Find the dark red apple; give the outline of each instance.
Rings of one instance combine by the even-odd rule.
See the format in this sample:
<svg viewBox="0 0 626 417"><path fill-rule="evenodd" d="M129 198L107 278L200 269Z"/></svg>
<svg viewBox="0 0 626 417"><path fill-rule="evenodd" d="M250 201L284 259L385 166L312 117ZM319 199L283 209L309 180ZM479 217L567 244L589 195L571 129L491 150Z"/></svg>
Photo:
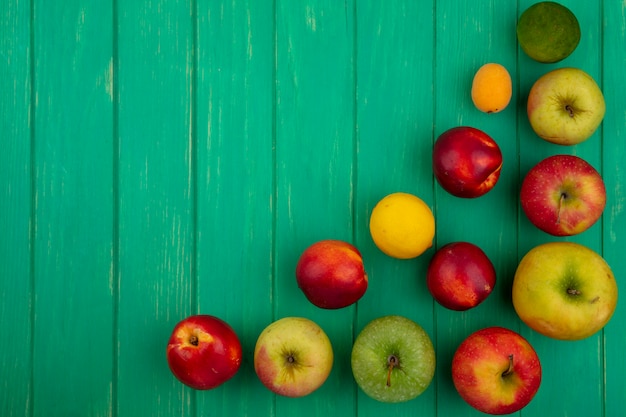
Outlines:
<svg viewBox="0 0 626 417"><path fill-rule="evenodd" d="M496 271L491 261L481 248L469 242L453 242L443 246L433 255L427 269L427 285L430 292L437 302L448 309L459 311L467 310L480 304L491 294L496 282Z"/></svg>
<svg viewBox="0 0 626 417"><path fill-rule="evenodd" d="M520 192L520 200L522 208L531 223L544 232L556 236L569 236L578 234L588 229L602 216L606 203L606 189L601 175L587 162L579 157L571 155L554 155L544 159L530 169L524 178Z"/></svg>
<svg viewBox="0 0 626 417"><path fill-rule="evenodd" d="M463 126L449 129L441 134L435 142L432 157L433 171L436 179L443 189L455 196L466 198L475 198L485 194L494 187L500 176L503 160L501 150L495 141L483 131L472 127Z"/></svg>
<svg viewBox="0 0 626 417"><path fill-rule="evenodd" d="M173 330L167 346L166 356L170 370L179 381L192 388L200 390L213 389L227 381L236 374L241 364L242 356L242 348L238 336L229 324L219 318L209 315L194 315L186 318L178 323Z"/></svg>
<svg viewBox="0 0 626 417"><path fill-rule="evenodd" d="M346 242L338 240L322 240L311 245L303 251L297 264L295 273L298 285L309 301L320 308L331 309L343 308L356 302L365 294L368 284L368 278L364 268L362 257L356 247Z"/></svg>

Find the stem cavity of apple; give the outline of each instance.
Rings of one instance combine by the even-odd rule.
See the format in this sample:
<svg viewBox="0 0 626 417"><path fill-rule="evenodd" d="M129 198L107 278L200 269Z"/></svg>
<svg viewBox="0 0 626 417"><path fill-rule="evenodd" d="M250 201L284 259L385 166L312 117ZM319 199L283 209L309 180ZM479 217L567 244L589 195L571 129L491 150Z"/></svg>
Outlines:
<svg viewBox="0 0 626 417"><path fill-rule="evenodd" d="M386 382L387 387L391 387L391 377L392 371L394 367L398 366L398 359L395 355L391 354L387 359L388 367L387 381Z"/></svg>
<svg viewBox="0 0 626 417"><path fill-rule="evenodd" d="M512 354L510 354L508 358L509 360L509 364L507 370L502 373L502 377L506 377L511 374L513 373L513 363L514 355Z"/></svg>
<svg viewBox="0 0 626 417"><path fill-rule="evenodd" d="M199 344L199 338L195 335L191 335L189 339L189 343L194 346L198 346Z"/></svg>

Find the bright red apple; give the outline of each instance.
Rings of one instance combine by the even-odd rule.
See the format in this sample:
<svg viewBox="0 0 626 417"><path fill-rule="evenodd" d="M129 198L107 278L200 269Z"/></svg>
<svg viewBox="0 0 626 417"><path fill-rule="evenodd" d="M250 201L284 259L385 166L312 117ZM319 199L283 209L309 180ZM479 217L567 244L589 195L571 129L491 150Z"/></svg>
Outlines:
<svg viewBox="0 0 626 417"><path fill-rule="evenodd" d="M438 249L431 259L427 271L427 285L430 292L437 302L448 309L459 311L467 310L480 304L491 294L496 282L496 272L492 263L483 250L474 244L467 242L451 242Z"/></svg>
<svg viewBox="0 0 626 417"><path fill-rule="evenodd" d="M362 257L356 247L346 242L338 240L323 240L313 244L304 250L299 259L295 272L298 285L310 302L319 307L327 309L336 309L345 307L358 301L365 294L368 284L368 277L364 268Z"/></svg>
<svg viewBox="0 0 626 417"><path fill-rule="evenodd" d="M178 380L192 388L200 390L205 390L215 388L233 377L237 372L241 364L242 356L242 348L238 337L230 325L219 318L209 315L193 315L182 320L174 328L168 343L166 353L167 361L171 371Z"/></svg>
<svg viewBox="0 0 626 417"><path fill-rule="evenodd" d="M432 158L433 170L435 177L443 189L455 196L466 198L474 198L485 194L494 187L500 176L503 160L501 150L495 141L483 131L472 127L463 126L450 129L442 133L435 141Z"/></svg>
<svg viewBox="0 0 626 417"><path fill-rule="evenodd" d="M588 229L601 217L606 204L606 191L602 177L591 165L581 158L573 155L554 155L544 159L529 170L522 183L520 194L520 200L522 208L531 223L548 234L556 236L569 236L578 234Z"/></svg>
<svg viewBox="0 0 626 417"><path fill-rule="evenodd" d="M471 406L484 413L499 415L513 413L528 405L540 387L542 373L540 361L536 352L526 339L514 331L500 327L489 327L470 334L459 346L452 358L452 377L454 385L462 398Z"/></svg>

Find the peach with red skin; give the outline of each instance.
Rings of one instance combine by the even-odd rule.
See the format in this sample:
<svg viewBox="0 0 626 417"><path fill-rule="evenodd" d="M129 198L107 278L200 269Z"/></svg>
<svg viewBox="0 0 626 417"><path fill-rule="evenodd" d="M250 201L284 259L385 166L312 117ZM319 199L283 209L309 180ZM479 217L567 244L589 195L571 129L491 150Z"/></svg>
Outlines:
<svg viewBox="0 0 626 417"><path fill-rule="evenodd" d="M432 163L434 176L443 189L455 196L465 198L474 198L484 195L494 187L500 176L503 159L500 148L492 138L484 132L472 127L462 126L449 129L441 134L435 142L432 155Z"/></svg>
<svg viewBox="0 0 626 417"><path fill-rule="evenodd" d="M449 309L457 311L464 311L477 306L485 300L491 293L496 283L496 271L488 256L478 246L468 242L452 242L441 247L432 257L427 268L427 286L434 299L443 306Z"/></svg>
<svg viewBox="0 0 626 417"><path fill-rule="evenodd" d="M471 334L459 345L452 359L452 377L454 385L461 397L472 407L484 413L498 415L514 413L529 404L539 389L542 375L541 366L538 355L530 343L519 334L509 329L495 326L479 330Z"/></svg>
<svg viewBox="0 0 626 417"><path fill-rule="evenodd" d="M555 236L569 236L581 233L593 225L601 216L606 204L606 190L602 177L591 165L581 158L573 155L552 155L542 160L529 170L523 180L520 192L520 200L522 208L530 222L542 231Z"/></svg>
<svg viewBox="0 0 626 417"><path fill-rule="evenodd" d="M311 245L303 251L297 263L295 272L298 285L309 301L320 308L331 309L339 309L352 304L359 300L367 290L368 282L368 277L364 268L362 256L356 247L346 242L338 240L322 240Z"/></svg>
<svg viewBox="0 0 626 417"><path fill-rule="evenodd" d="M166 348L166 357L170 370L178 380L192 388L200 390L213 389L230 379L236 374L240 367L242 358L242 348L238 336L229 324L217 317L209 315L193 315L182 320L174 328Z"/></svg>

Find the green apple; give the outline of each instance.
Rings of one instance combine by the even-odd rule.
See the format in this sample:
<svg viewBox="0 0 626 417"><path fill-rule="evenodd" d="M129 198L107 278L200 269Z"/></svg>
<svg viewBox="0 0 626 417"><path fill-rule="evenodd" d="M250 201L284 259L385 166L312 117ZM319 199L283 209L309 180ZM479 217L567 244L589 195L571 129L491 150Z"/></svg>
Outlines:
<svg viewBox="0 0 626 417"><path fill-rule="evenodd" d="M529 93L527 104L527 112L530 124L538 136L549 142L561 145L572 145L580 143L592 136L604 118L606 109L604 97L600 89L592 77L581 69L575 68L559 68L546 73L535 82Z"/></svg>
<svg viewBox="0 0 626 417"><path fill-rule="evenodd" d="M270 324L262 331L257 340L254 353L254 367L259 379L268 389L277 394L288 397L301 397L309 394L316 390L325 382L331 371L333 363L333 352L330 340L321 327L310 319L299 317L285 317Z"/></svg>
<svg viewBox="0 0 626 417"><path fill-rule="evenodd" d="M534 330L548 337L563 340L578 340L591 336L605 326L613 315L617 303L618 291L612 270L603 258L592 250L578 243L561 241L542 244L533 248L522 258L515 272L512 289L512 299L514 308L521 320Z"/></svg>
<svg viewBox="0 0 626 417"><path fill-rule="evenodd" d="M430 338L422 327L410 319L395 314L374 319L365 326L357 337L354 343L351 356L351 364L354 377L359 387L369 396L378 401L391 403L408 401L420 395L430 384L433 378L435 369L435 352Z"/></svg>

